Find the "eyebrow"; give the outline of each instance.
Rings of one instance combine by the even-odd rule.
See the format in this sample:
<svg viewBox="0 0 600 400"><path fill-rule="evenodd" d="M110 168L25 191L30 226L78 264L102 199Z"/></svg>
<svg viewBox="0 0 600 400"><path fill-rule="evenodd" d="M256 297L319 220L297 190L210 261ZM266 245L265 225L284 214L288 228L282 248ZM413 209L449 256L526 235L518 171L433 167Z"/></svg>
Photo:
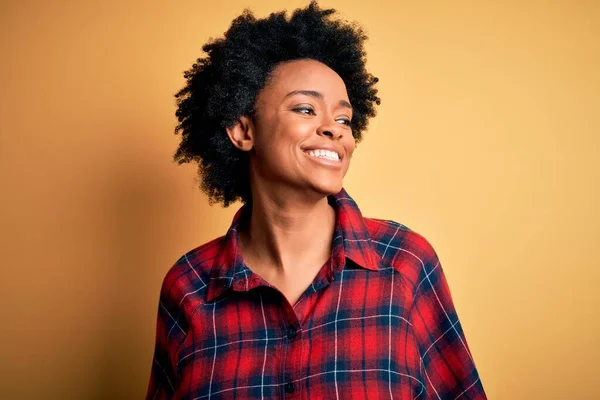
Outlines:
<svg viewBox="0 0 600 400"><path fill-rule="evenodd" d="M293 91L288 93L284 98L284 99L298 94L306 95L312 97L322 100L324 97L322 93L314 90L295 90ZM340 100L338 103L340 106L348 108L352 110L352 107L350 103L344 100Z"/></svg>

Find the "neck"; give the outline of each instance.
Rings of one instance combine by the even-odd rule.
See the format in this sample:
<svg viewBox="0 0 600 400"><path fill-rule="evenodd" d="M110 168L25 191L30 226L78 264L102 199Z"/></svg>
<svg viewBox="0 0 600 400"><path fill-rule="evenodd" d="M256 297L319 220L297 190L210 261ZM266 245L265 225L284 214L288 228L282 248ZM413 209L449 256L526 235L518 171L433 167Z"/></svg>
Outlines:
<svg viewBox="0 0 600 400"><path fill-rule="evenodd" d="M242 251L244 260L251 269L264 276L283 278L296 276L309 266L320 267L331 256L331 243L335 228L335 211L328 203L327 197L320 195L310 200L306 197L284 193L279 189L276 194L264 192L253 193L251 215L248 226L242 228L240 234L242 245Z"/></svg>

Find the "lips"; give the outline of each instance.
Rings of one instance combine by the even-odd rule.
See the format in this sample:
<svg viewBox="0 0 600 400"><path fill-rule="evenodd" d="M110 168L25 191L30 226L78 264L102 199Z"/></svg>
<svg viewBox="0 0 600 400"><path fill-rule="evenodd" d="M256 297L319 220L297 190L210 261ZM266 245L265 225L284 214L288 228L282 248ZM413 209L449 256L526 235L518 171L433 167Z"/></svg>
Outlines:
<svg viewBox="0 0 600 400"><path fill-rule="evenodd" d="M303 152L306 153L311 150L314 151L320 150L324 150L333 152L337 154L339 158L339 161L343 160L344 156L344 154L343 150L330 145L322 145L320 146L317 145L313 146L308 146L302 149Z"/></svg>
<svg viewBox="0 0 600 400"><path fill-rule="evenodd" d="M313 157L318 158L328 159L334 161L341 161L341 158L338 153L328 150L308 150L304 152L306 153Z"/></svg>
<svg viewBox="0 0 600 400"><path fill-rule="evenodd" d="M311 160L311 162L315 163L322 167L325 167L338 170L342 169L343 163L339 160L333 160L325 158L320 158L309 155L306 151L303 151L303 152L307 158Z"/></svg>

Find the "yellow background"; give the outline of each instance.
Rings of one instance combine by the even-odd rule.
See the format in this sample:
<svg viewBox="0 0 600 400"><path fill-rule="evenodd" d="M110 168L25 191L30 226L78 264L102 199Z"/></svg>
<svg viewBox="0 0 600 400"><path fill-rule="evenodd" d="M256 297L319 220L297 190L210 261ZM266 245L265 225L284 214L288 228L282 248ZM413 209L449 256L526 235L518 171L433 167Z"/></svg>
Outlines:
<svg viewBox="0 0 600 400"><path fill-rule="evenodd" d="M456 306L487 393L492 399L598 399L599 280L600 170L600 3L593 1L321 1L321 7L338 7L344 18L360 22L369 34L368 67L379 79L381 106L356 154L344 185L367 216L397 220L427 237L442 260ZM0 160L1 168L0 385L2 398L142 398L150 371L160 281L170 266L185 252L225 232L239 203L227 209L211 207L197 187L194 165L178 166L170 160L176 148L174 94L183 84L182 72L198 57L207 38L221 35L248 4L260 18L273 11L307 5L307 1L220 1L207 6L203 1L2 1L0 16Z"/></svg>

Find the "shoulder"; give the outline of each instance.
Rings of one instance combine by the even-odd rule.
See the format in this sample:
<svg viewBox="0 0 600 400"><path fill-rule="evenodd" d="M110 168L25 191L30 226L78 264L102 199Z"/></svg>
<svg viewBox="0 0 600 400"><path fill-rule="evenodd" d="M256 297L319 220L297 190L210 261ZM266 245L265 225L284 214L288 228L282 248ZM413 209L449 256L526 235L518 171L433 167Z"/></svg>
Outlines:
<svg viewBox="0 0 600 400"><path fill-rule="evenodd" d="M379 256L381 260L381 268L393 268L414 284L422 273L438 263L438 257L432 245L425 237L406 226L396 221L374 218L365 218L365 222L369 233L374 250Z"/></svg>
<svg viewBox="0 0 600 400"><path fill-rule="evenodd" d="M161 290L161 298L169 302L181 305L184 299L188 298L188 302L195 303L199 301L203 301L206 288L210 278L210 272L215 258L220 252L222 245L223 235L186 252L177 259L167 272L163 280Z"/></svg>

